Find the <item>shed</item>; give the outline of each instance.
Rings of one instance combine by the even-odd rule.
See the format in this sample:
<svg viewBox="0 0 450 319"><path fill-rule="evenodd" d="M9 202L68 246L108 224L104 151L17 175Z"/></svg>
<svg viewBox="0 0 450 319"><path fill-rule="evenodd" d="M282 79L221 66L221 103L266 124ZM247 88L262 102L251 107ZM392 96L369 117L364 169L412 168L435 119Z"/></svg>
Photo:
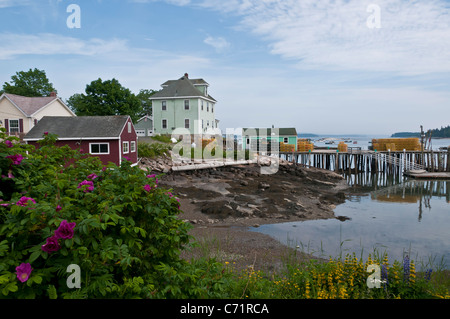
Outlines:
<svg viewBox="0 0 450 319"><path fill-rule="evenodd" d="M268 142L272 140L276 140L278 142L291 145L294 145L294 149L297 150L297 132L295 128L275 128L243 128L242 131L243 145L244 149L248 149L253 142L262 140L266 139Z"/></svg>
<svg viewBox="0 0 450 319"><path fill-rule="evenodd" d="M80 149L82 153L87 153L100 158L105 165L110 162L120 165L124 158L128 158L132 163L132 165L137 165L137 135L131 119L128 115L119 115L115 116L86 116L70 117L48 116L43 117L25 136L24 141L29 144L38 145L37 142L43 138L45 132L55 134L59 137L55 145L68 145L73 149Z"/></svg>

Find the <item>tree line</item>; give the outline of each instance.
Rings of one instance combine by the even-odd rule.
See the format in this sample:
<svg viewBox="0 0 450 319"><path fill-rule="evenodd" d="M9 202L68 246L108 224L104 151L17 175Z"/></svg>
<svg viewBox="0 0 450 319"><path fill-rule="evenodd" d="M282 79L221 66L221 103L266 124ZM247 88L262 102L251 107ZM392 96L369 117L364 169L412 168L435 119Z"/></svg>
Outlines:
<svg viewBox="0 0 450 319"><path fill-rule="evenodd" d="M431 137L436 138L450 138L450 125L447 125L449 126L433 129L428 132L427 131L427 135L431 134ZM418 132L400 132L392 135L391 137L399 138L416 137L420 137L422 133Z"/></svg>
<svg viewBox="0 0 450 319"><path fill-rule="evenodd" d="M134 94L131 90L121 85L117 79L105 80L99 78L87 84L84 93L76 93L69 97L65 102L77 116L83 116L129 115L134 122L143 116L148 115L152 115L152 104L149 98L158 91L150 89L141 89L138 94ZM5 82L0 94L7 93L30 97L38 97L49 96L53 92L58 93L53 84L49 80L45 71L36 68L25 71L21 71L12 76L10 82Z"/></svg>

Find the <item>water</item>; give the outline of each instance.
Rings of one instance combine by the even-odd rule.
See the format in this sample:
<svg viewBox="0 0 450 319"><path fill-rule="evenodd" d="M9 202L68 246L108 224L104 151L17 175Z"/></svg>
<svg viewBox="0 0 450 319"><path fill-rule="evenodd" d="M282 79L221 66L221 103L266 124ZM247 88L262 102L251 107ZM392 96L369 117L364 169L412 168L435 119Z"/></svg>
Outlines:
<svg viewBox="0 0 450 319"><path fill-rule="evenodd" d="M372 139L389 138L391 136L377 136L355 135L351 135L347 136L320 136L312 137L311 139L316 147L331 147L336 148L339 142L344 141L348 144L349 147L361 147L362 150L367 150L371 143ZM450 146L450 138L443 139L431 139L431 148L434 150L439 150L440 147L446 147ZM326 144L331 142L334 142L334 144Z"/></svg>
<svg viewBox="0 0 450 319"><path fill-rule="evenodd" d="M252 230L267 234L292 247L299 246L299 250L324 258L344 256L348 253L355 253L357 257L367 259L368 253L380 255L387 252L390 262L403 259L404 254L408 254L410 258L415 260L417 265L428 266L450 269L450 181L427 181L405 180L400 183L385 183L380 187L380 181L374 180L370 192L352 194L347 201L335 209L335 216L347 216L350 220L340 221L336 219L307 221L265 225Z"/></svg>

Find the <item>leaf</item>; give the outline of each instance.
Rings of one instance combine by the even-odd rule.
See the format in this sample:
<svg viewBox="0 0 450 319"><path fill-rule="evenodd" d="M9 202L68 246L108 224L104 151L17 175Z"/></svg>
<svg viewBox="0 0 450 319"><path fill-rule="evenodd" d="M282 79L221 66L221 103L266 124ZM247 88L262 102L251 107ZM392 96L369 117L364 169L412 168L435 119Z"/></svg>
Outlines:
<svg viewBox="0 0 450 319"><path fill-rule="evenodd" d="M40 250L36 250L38 251L35 251L31 254L29 258L29 262L30 264L34 261L41 255L41 251Z"/></svg>
<svg viewBox="0 0 450 319"><path fill-rule="evenodd" d="M48 289L47 290L47 291L49 295L49 299L57 299L57 293L56 289L54 285L49 285Z"/></svg>

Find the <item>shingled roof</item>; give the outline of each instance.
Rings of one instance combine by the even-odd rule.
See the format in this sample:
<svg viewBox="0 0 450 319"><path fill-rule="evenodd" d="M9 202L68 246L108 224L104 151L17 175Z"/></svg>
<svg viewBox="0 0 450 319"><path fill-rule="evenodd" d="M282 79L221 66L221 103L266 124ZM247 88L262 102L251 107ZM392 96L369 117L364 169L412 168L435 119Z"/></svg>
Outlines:
<svg viewBox="0 0 450 319"><path fill-rule="evenodd" d="M202 93L198 88L197 90L196 85L204 85L208 86L208 83L201 79L189 79L187 75L185 75L177 80L169 80L162 84L163 89L152 95L151 99L169 98L184 97L203 97L212 100L213 102L217 102L214 98L209 95Z"/></svg>
<svg viewBox="0 0 450 319"><path fill-rule="evenodd" d="M27 97L9 93L5 93L1 96L8 99L20 110L27 116L31 116L38 111L53 101L59 99L56 95L45 97Z"/></svg>
<svg viewBox="0 0 450 319"><path fill-rule="evenodd" d="M79 116L75 117L47 116L43 117L25 136L24 141L29 141L42 139L44 133L46 132L58 135L58 139L64 139L68 140L73 139L83 139L106 138L114 139L119 137L129 117L128 115L120 115L116 116Z"/></svg>
<svg viewBox="0 0 450 319"><path fill-rule="evenodd" d="M275 133L277 129L278 131L278 135L281 136L297 136L297 132L295 128L243 128L242 132L243 131L242 135L245 136L255 136L255 131L257 136L261 135L264 136L271 136L272 131L273 132Z"/></svg>

